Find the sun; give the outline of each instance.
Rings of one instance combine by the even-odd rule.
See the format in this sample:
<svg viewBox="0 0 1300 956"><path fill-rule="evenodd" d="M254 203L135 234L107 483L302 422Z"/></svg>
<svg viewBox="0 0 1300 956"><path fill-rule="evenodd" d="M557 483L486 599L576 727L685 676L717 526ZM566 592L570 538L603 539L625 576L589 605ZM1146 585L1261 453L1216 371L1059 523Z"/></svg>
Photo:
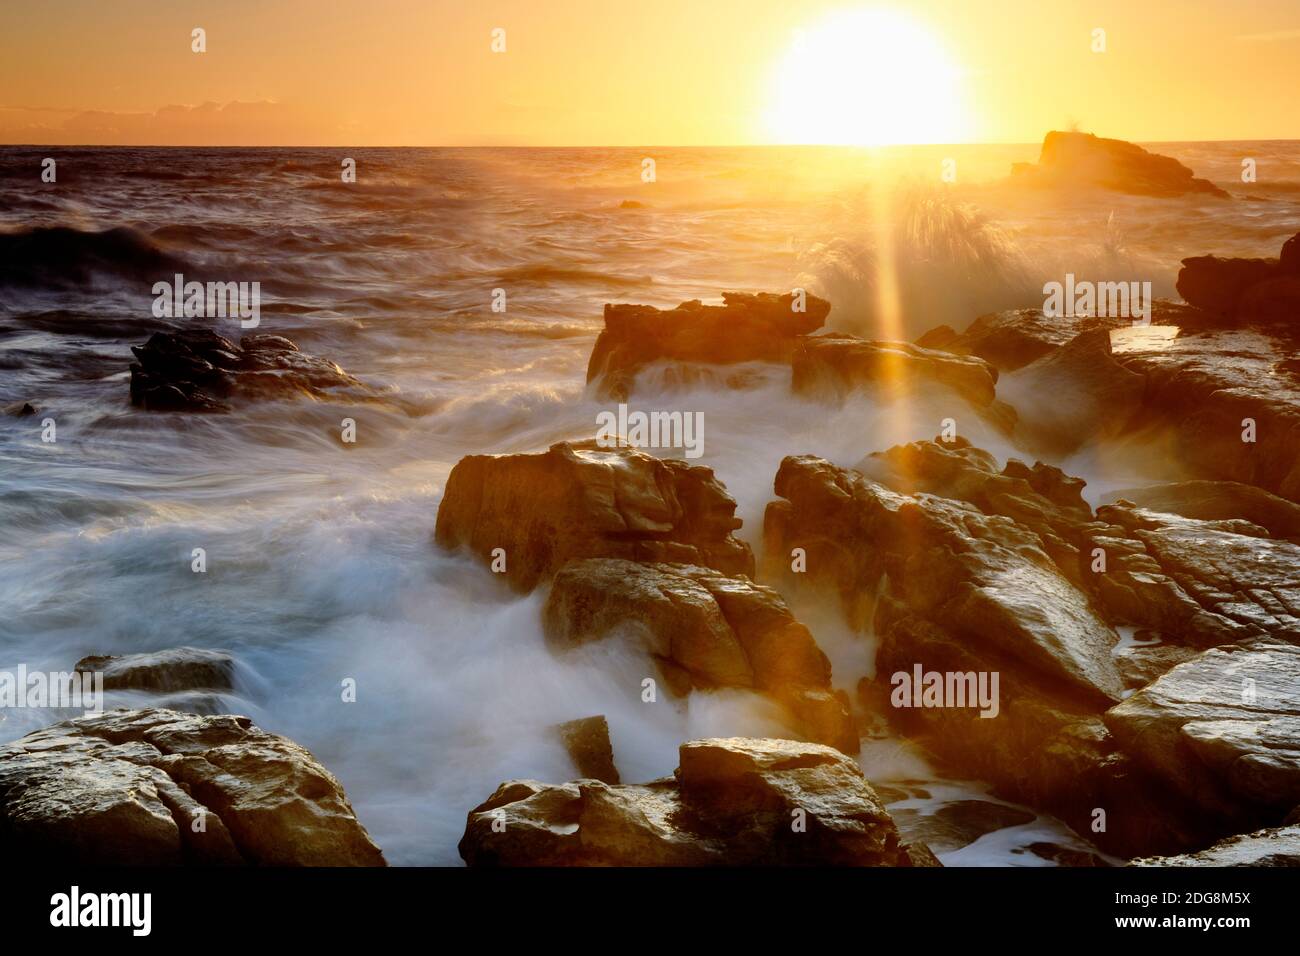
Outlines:
<svg viewBox="0 0 1300 956"><path fill-rule="evenodd" d="M960 99L960 73L941 44L923 26L898 13L877 8L835 12L806 30L798 31L794 43L773 72L771 105L766 118L770 138L779 143L876 146L898 144L954 143L964 139L965 125Z"/></svg>

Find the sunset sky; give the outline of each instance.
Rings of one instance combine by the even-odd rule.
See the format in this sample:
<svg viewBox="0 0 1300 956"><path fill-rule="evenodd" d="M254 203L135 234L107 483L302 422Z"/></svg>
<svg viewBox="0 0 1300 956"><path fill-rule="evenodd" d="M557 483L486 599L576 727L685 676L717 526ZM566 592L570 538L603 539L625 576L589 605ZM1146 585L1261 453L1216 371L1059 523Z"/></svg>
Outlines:
<svg viewBox="0 0 1300 956"><path fill-rule="evenodd" d="M1037 142L1048 129L1073 126L1135 141L1300 137L1300 5L1294 0L1087 0L911 0L907 4L785 0L367 0L347 3L330 0L45 0L0 5L0 142L41 144L334 145L719 145L784 142ZM207 53L191 53L191 29L206 29ZM505 53L492 52L493 28L505 29ZM1106 30L1106 52L1092 52L1094 28Z"/></svg>

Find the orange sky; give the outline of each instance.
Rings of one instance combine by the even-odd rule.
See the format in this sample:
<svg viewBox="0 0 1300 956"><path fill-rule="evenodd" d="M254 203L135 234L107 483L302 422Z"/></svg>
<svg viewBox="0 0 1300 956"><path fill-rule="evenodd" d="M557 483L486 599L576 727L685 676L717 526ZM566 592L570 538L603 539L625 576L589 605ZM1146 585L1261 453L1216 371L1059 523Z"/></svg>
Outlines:
<svg viewBox="0 0 1300 956"><path fill-rule="evenodd" d="M915 0L873 3L785 0L357 0L46 0L0 6L0 143L241 145L726 145L866 136L888 141L1037 142L1047 129L1069 127L1140 141L1300 137L1300 4L1295 0L1087 0ZM882 10L905 19L944 59L899 56L899 34L826 28L826 18L845 11ZM952 118L935 122L919 91L936 96L935 76L953 74ZM815 47L782 71L800 31ZM190 52L193 27L207 30L207 53ZM1092 30L1106 30L1106 53L1091 52ZM506 52L492 53L492 29L506 30ZM883 63L892 79L886 89L877 79Z"/></svg>

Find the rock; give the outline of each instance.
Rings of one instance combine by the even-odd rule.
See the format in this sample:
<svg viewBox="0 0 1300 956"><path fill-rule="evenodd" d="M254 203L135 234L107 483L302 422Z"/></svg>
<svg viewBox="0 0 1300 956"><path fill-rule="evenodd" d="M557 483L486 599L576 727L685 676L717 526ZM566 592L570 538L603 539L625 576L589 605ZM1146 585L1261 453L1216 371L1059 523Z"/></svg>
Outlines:
<svg viewBox="0 0 1300 956"><path fill-rule="evenodd" d="M465 548L488 564L496 548L504 549L505 577L515 590L527 593L571 559L593 557L623 558L638 561L683 563L715 568L725 574L754 575L754 560L750 547L732 534L742 523L735 515L736 504L708 467L691 466L680 460L662 460L627 448L599 449L592 443L561 443L540 454L465 457L451 470L438 511L435 539L445 549Z"/></svg>
<svg viewBox="0 0 1300 956"><path fill-rule="evenodd" d="M1031 823L1037 818L1036 814L1006 804L970 799L946 803L930 814L914 808L893 809L891 813L899 829L908 839L921 842L937 853L951 852L971 844L984 835L1001 829Z"/></svg>
<svg viewBox="0 0 1300 956"><path fill-rule="evenodd" d="M1162 512L1211 521L1242 520L1264 528L1273 538L1300 539L1300 506L1254 486L1232 481L1189 480L1120 490L1109 495L1111 499L1123 499L1149 511Z"/></svg>
<svg viewBox="0 0 1300 956"><path fill-rule="evenodd" d="M1145 397L1137 419L1164 431L1170 455L1197 477L1251 484L1293 501L1300 501L1300 373L1287 361L1297 353L1293 342L1279 335L1256 329L1183 330L1175 337L1157 341L1126 333L1113 335L1112 350L1117 362L1146 378ZM1253 441L1243 441L1248 419L1253 425Z"/></svg>
<svg viewBox="0 0 1300 956"><path fill-rule="evenodd" d="M644 564L618 559L571 560L556 575L543 612L545 634L551 646L566 648L622 632L636 639L663 668L679 694L693 688L743 687L763 691L786 705L803 731L814 739L855 755L860 745L845 696L831 691L831 665L805 626L797 622L778 593L742 577L729 577L709 569L678 564Z"/></svg>
<svg viewBox="0 0 1300 956"><path fill-rule="evenodd" d="M1140 858L1130 861L1131 866L1158 867L1227 867L1240 866L1263 867L1300 867L1300 826L1293 825L1278 828L1264 829L1227 838L1202 851L1176 856Z"/></svg>
<svg viewBox="0 0 1300 956"><path fill-rule="evenodd" d="M1001 796L1049 810L1112 853L1175 852L1214 836L1198 818L1198 809L1121 752L1100 717L1125 691L1111 648L1119 639L1085 585L1080 560L1093 535L1128 533L1095 520L1079 493L1082 483L1049 466L1012 462L1000 473L992 456L960 440L951 447L920 441L871 458L860 466L891 486L813 458L786 458L777 474L776 491L785 499L770 503L764 522L765 567L784 569L791 547L806 548L807 573L787 576L838 595L850 624L877 635L876 679L859 686L864 705L882 714L956 772L991 781ZM999 677L997 716L981 717L974 706L893 707L894 674L910 675L919 664L926 673ZM1110 571L1102 578L1142 578L1172 620L1174 608L1218 622L1167 578L1139 540L1130 543L1149 563L1132 571ZM1090 833L1092 808L1118 805L1130 808L1102 835Z"/></svg>
<svg viewBox="0 0 1300 956"><path fill-rule="evenodd" d="M0 409L1 413L14 417L28 417L36 414L37 410L31 403L19 401L9 404Z"/></svg>
<svg viewBox="0 0 1300 956"><path fill-rule="evenodd" d="M1219 317L1233 317L1236 313L1237 307L1246 291L1252 286L1277 274L1278 260L1266 259L1222 258L1212 255L1184 258L1176 285L1177 291L1189 304Z"/></svg>
<svg viewBox="0 0 1300 956"><path fill-rule="evenodd" d="M1061 866L1074 867L1108 867L1111 865L1106 860L1094 853L1074 848L1064 847L1054 843L1043 841L1038 841L1028 844L1027 849L1037 857L1053 862Z"/></svg>
<svg viewBox="0 0 1300 956"><path fill-rule="evenodd" d="M602 714L570 721L557 725L557 731L572 759L581 778L594 779L612 785L620 784L619 774L614 761L607 720Z"/></svg>
<svg viewBox="0 0 1300 956"><path fill-rule="evenodd" d="M1295 328L1300 322L1300 233L1284 243L1281 258L1227 258L1211 255L1183 259L1177 282L1177 291L1190 304L1214 316L1219 326L1236 327L1279 324Z"/></svg>
<svg viewBox="0 0 1300 956"><path fill-rule="evenodd" d="M1193 194L1230 198L1228 193L1206 180L1195 178L1193 171L1173 158L1150 152L1132 143L1079 132L1050 131L1045 137L1037 164L1014 164L1012 171L1014 181L1022 184L1060 188L1096 187L1129 194L1159 197L1171 197Z"/></svg>
<svg viewBox="0 0 1300 956"><path fill-rule="evenodd" d="M1265 639L1211 649L1173 669L1104 714L1105 723L1121 746L1185 797L1228 826L1266 823L1271 814L1276 820L1300 802L1300 647Z"/></svg>
<svg viewBox="0 0 1300 956"><path fill-rule="evenodd" d="M900 495L856 473L810 457L788 457L781 463L774 489L788 504L769 507L764 531L773 530L777 553L788 554L791 546L807 548L809 573L831 577L838 592L874 594L885 576L890 593L933 625L951 633L953 641L978 649L992 661L1014 662L1070 688L1079 699L1098 704L1118 700L1123 689L1109 653L1118 637L1046 555L1036 534L1004 517L986 515L972 505L926 494Z"/></svg>
<svg viewBox="0 0 1300 956"><path fill-rule="evenodd" d="M568 865L648 866L765 865L908 866L932 856L904 845L889 815L854 761L827 747L793 741L731 738L692 741L681 746L676 777L641 785L611 786L591 780L553 786L531 781L504 782L488 800L470 812L459 852L470 866L545 866Z"/></svg>
<svg viewBox="0 0 1300 956"><path fill-rule="evenodd" d="M103 672L104 688L110 690L127 689L166 692L197 690L233 690L234 660L228 653L189 647L184 647L151 653L120 656L88 656L79 660L73 669L77 672Z"/></svg>
<svg viewBox="0 0 1300 956"><path fill-rule="evenodd" d="M332 390L347 389L364 394L364 386L334 363L300 352L295 344L280 336L259 334L244 336L239 346L215 332L203 329L154 333L144 345L131 347L137 361L131 365L131 402L148 410L212 412L230 411L230 401L280 399L305 396L323 400Z"/></svg>
<svg viewBox="0 0 1300 956"><path fill-rule="evenodd" d="M1193 658L1199 653L1195 649L1175 644L1151 644L1147 645L1130 645L1116 648L1114 655L1117 668L1126 687L1135 688L1143 687L1155 680L1175 666Z"/></svg>
<svg viewBox="0 0 1300 956"><path fill-rule="evenodd" d="M828 394L837 398L852 390L865 389L892 394L905 394L920 388L948 387L981 409L994 403L998 371L983 360L920 347L903 342L870 341L843 334L825 334L798 339L792 358L792 388L801 394Z"/></svg>
<svg viewBox="0 0 1300 956"><path fill-rule="evenodd" d="M1110 316L1047 316L1041 308L1002 311L977 317L959 336L945 325L934 329L917 339L917 345L982 358L1002 372L1013 372L1054 353L1087 331L1127 329L1133 326L1132 319ZM1212 317L1188 306L1157 299L1151 303L1153 326L1200 326L1211 322Z"/></svg>
<svg viewBox="0 0 1300 956"><path fill-rule="evenodd" d="M1121 366L1112 356L1109 331L1100 329L1083 332L1059 349L1002 378L999 395L1018 410L1014 436L1023 445L1060 455L1071 453L1086 444L1115 437L1126 430L1134 413L1140 409L1146 386L1144 376Z"/></svg>
<svg viewBox="0 0 1300 956"><path fill-rule="evenodd" d="M0 748L0 843L24 857L65 865L165 865L177 863L323 866L385 866L383 855L357 820L340 784L302 746L256 728L246 716L199 717L162 709L116 710L58 723Z"/></svg>
<svg viewBox="0 0 1300 956"><path fill-rule="evenodd" d="M700 363L722 365L753 361L788 363L796 337L820 329L829 313L830 303L813 295L803 295L804 311L797 311L795 295L723 293L723 306L707 306L695 299L667 311L644 305L606 304L604 311L605 327L597 339L589 362L587 382L597 382L600 394L626 400L638 371L654 362Z"/></svg>

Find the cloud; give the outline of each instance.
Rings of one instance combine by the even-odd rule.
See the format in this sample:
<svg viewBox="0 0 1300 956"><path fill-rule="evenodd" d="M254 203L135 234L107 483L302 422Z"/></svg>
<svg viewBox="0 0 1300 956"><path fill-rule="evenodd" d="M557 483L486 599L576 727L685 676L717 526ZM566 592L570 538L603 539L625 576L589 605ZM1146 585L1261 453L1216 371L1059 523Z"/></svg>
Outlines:
<svg viewBox="0 0 1300 956"><path fill-rule="evenodd" d="M234 101L224 104L209 102L195 106L167 104L154 112L123 112L32 107L0 108L0 142L51 145L265 145L322 143L331 139L328 128L312 120L293 107L270 101L246 102Z"/></svg>

